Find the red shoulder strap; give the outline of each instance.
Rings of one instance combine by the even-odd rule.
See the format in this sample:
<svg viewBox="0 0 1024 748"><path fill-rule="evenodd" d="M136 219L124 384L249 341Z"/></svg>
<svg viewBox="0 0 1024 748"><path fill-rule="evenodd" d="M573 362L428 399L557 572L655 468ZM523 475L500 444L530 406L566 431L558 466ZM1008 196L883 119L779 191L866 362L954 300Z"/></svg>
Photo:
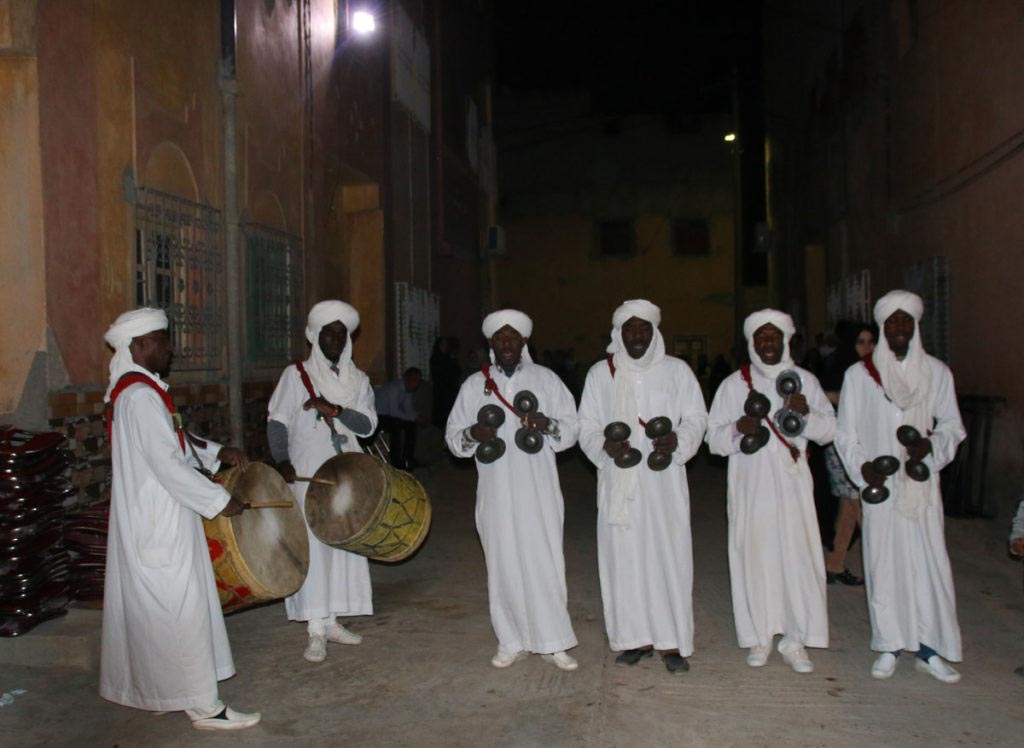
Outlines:
<svg viewBox="0 0 1024 748"><path fill-rule="evenodd" d="M111 437L114 409L114 404L121 393L130 386L139 383L149 386L160 396L172 418L183 453L185 452L185 434L170 393L157 385L152 379L138 372L128 372L119 379L111 393L110 403L104 414L107 423L108 441Z"/></svg>
<svg viewBox="0 0 1024 748"><path fill-rule="evenodd" d="M740 368L741 376L746 383L749 390L752 390L751 365L748 363L743 363Z"/></svg>
<svg viewBox="0 0 1024 748"><path fill-rule="evenodd" d="M616 372L616 368L613 361L613 354L608 354L606 361L609 369L611 377L614 378Z"/></svg>
<svg viewBox="0 0 1024 748"><path fill-rule="evenodd" d="M491 376L491 364L483 364L481 371L485 379L485 393L493 393L506 408L518 417L521 416L510 403L504 398L499 389L497 384Z"/></svg>
<svg viewBox="0 0 1024 748"><path fill-rule="evenodd" d="M861 362L871 377L876 383L880 387L884 389L881 379L880 374L874 364L870 354L861 359Z"/></svg>
<svg viewBox="0 0 1024 748"><path fill-rule="evenodd" d="M301 380L308 393L311 398L316 398L317 396L310 378L301 360L295 360L294 363L300 375Z"/></svg>

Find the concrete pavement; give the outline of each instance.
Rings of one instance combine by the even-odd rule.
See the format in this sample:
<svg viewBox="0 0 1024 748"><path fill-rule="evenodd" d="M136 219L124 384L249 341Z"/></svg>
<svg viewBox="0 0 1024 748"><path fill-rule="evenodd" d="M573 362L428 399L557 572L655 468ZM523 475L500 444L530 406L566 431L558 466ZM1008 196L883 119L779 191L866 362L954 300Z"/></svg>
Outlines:
<svg viewBox="0 0 1024 748"><path fill-rule="evenodd" d="M533 656L502 672L489 665L496 645L489 623L483 557L473 526L475 471L440 462L420 474L434 504L434 527L423 549L405 564L372 566L376 615L347 622L365 638L361 646L329 645L327 661L313 666L302 659L305 626L286 621L281 602L239 613L226 619L239 675L222 684L222 698L237 709L263 711L263 721L251 730L230 734L196 733L182 714L159 716L110 704L98 697L96 670L0 665L0 691L26 690L0 709L0 740L5 745L165 746L228 743L251 746L344 744L372 746L557 746L568 745L811 746L1024 745L1024 679L1012 671L1024 661L1024 601L1020 564L1006 559L1003 529L979 520L947 520L947 531L957 586L965 654L960 685L946 686L917 671L905 655L894 678L883 683L870 678L869 626L863 588L828 587L832 642L829 650L808 650L817 670L812 675L795 675L774 652L766 668L750 669L735 642L726 555L725 471L695 459L691 464L692 520L694 530L696 646L689 673L671 675L655 657L632 667L617 666L605 642L596 565L594 479L578 457L571 456L560 466L566 502L565 550L571 614L579 640L579 671L567 674ZM98 626L99 613L79 610L73 624ZM29 636L57 634L64 622L50 622Z"/></svg>

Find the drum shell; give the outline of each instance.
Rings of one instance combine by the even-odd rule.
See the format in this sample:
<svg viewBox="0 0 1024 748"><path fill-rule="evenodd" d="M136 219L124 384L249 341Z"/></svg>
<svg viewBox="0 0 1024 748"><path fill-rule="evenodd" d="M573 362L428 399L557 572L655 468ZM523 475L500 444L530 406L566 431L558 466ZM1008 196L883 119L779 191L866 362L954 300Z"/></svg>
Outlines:
<svg viewBox="0 0 1024 748"><path fill-rule="evenodd" d="M395 562L405 559L417 550L427 535L431 521L431 508L429 498L424 488L411 474L394 468L375 457L360 453L343 453L329 459L316 473L316 478L336 484L312 483L307 491L305 502L305 513L311 531L322 543L380 561Z"/></svg>
<svg viewBox="0 0 1024 748"><path fill-rule="evenodd" d="M261 463L250 463L244 472L235 467L219 474L218 480L229 493L240 501L291 501L291 508L248 509L233 517L217 516L203 522L222 609L229 612L294 594L304 582L309 564L309 542L300 506L282 477L275 469Z"/></svg>

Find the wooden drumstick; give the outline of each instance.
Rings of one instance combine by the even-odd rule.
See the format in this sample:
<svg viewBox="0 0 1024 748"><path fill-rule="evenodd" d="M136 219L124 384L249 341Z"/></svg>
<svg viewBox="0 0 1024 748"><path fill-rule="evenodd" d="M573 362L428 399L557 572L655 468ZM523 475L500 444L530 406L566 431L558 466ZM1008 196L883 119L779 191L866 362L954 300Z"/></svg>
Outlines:
<svg viewBox="0 0 1024 748"><path fill-rule="evenodd" d="M278 508L290 508L294 506L293 502L283 501L270 501L268 502L248 502L248 508L253 509Z"/></svg>
<svg viewBox="0 0 1024 748"><path fill-rule="evenodd" d="M336 485L336 483L332 481L326 479L313 477L308 477L296 476L295 480L301 481L321 484L328 485Z"/></svg>

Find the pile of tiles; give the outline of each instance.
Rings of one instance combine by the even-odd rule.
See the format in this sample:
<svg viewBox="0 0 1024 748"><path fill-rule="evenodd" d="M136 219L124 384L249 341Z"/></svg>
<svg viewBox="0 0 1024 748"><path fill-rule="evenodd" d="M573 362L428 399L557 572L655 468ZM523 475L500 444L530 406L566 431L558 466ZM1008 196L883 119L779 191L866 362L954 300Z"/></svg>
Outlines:
<svg viewBox="0 0 1024 748"><path fill-rule="evenodd" d="M45 620L64 614L69 601L70 557L63 543L63 522L66 503L72 501L77 492L65 476L68 463L66 452L61 447L65 437L57 433L33 433L0 424L0 636L15 636L24 633Z"/></svg>
<svg viewBox="0 0 1024 748"><path fill-rule="evenodd" d="M103 597L110 501L106 501L68 512L64 522L64 541L72 560L70 584L73 598L77 601L102 601Z"/></svg>

